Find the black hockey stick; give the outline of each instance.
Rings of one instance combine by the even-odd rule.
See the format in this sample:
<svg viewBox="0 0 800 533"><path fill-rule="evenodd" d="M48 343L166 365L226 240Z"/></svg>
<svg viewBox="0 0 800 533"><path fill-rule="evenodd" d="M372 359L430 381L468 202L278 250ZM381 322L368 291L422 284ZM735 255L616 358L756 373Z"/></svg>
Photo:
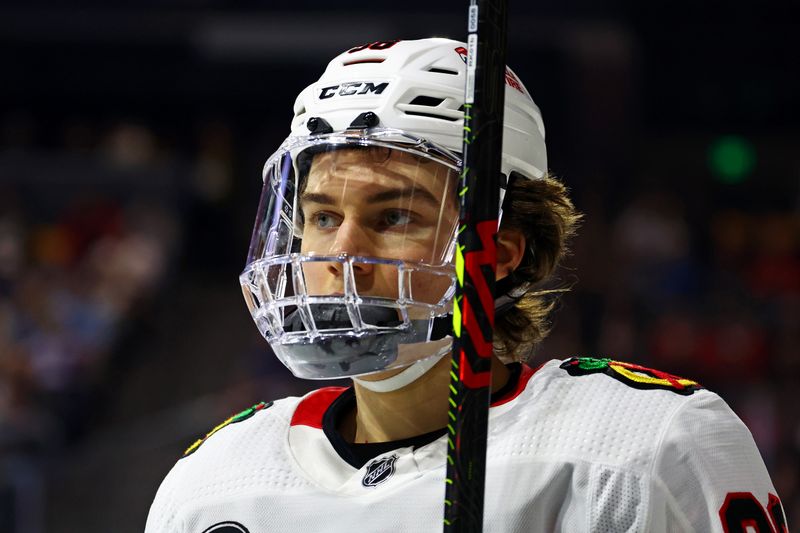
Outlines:
<svg viewBox="0 0 800 533"><path fill-rule="evenodd" d="M494 300L496 257L496 236L498 220L506 60L506 0L470 0L468 20L467 79L465 95L463 162L459 191L462 198L456 259L457 281L453 321L453 343L450 396L444 530L448 532L478 532L482 531L488 414L491 389L491 358L493 351Z"/></svg>

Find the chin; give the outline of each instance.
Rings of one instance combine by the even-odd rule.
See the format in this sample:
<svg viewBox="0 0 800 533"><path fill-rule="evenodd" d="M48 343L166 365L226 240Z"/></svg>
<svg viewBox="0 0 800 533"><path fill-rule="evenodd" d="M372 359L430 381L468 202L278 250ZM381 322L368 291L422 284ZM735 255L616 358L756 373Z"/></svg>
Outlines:
<svg viewBox="0 0 800 533"><path fill-rule="evenodd" d="M395 368L381 372L376 373L372 373L367 375L358 376L358 378L364 381L379 381L390 378L398 374L403 371L406 367L400 368Z"/></svg>

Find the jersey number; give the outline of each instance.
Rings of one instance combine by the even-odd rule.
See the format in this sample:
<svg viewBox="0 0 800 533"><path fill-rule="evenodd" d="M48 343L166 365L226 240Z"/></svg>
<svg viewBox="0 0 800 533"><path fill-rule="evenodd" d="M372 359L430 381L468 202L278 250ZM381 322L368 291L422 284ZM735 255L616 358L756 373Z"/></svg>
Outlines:
<svg viewBox="0 0 800 533"><path fill-rule="evenodd" d="M758 533L788 533L781 502L777 496L770 494L766 511L752 493L746 492L734 492L727 495L724 503L719 512L720 517L725 533L747 533L752 530Z"/></svg>

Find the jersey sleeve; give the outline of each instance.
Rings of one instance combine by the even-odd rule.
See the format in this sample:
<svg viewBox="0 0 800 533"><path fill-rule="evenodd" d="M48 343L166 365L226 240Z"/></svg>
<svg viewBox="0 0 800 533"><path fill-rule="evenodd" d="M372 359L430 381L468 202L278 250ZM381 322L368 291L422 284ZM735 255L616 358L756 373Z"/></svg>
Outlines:
<svg viewBox="0 0 800 533"><path fill-rule="evenodd" d="M655 517L653 523L662 522L663 526L651 530L713 532L745 531L746 526L758 525L758 531L781 533L787 531L784 512L763 461L749 430L720 397L708 391L698 391L675 411L662 436L654 466L654 496L661 492L664 503L660 517Z"/></svg>
<svg viewBox="0 0 800 533"><path fill-rule="evenodd" d="M163 480L157 492L148 514L144 533L183 533L183 527L177 515L179 504L179 490L181 471L184 466L183 461L179 461Z"/></svg>

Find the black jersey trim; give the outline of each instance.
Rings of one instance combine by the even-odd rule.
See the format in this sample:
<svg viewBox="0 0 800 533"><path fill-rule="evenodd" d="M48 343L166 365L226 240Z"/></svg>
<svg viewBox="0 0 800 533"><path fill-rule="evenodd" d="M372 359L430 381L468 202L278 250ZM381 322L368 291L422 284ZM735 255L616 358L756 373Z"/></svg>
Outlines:
<svg viewBox="0 0 800 533"><path fill-rule="evenodd" d="M359 469L372 459L382 454L399 448L410 447L418 448L428 444L445 434L446 428L441 429L411 438L377 443L348 443L336 429L342 420L356 405L355 393L352 385L336 398L327 409L323 417L323 431L335 450L342 459L355 468Z"/></svg>
<svg viewBox="0 0 800 533"><path fill-rule="evenodd" d="M582 376L600 373L613 378L630 387L642 390L666 390L678 394L688 396L703 388L698 382L677 376L658 370L626 362L617 361L607 358L573 357L561 363L560 368L566 370L570 376Z"/></svg>
<svg viewBox="0 0 800 533"><path fill-rule="evenodd" d="M342 459L355 468L359 469L372 459L390 451L407 447L419 448L431 443L445 434L447 430L443 428L417 436L405 439L376 443L348 443L336 429L342 421L345 416L356 407L355 389L351 386L334 399L323 415L322 428L333 448ZM510 371L509 378L504 386L490 396L492 403L502 399L516 389L522 372L522 364L514 363L506 366Z"/></svg>
<svg viewBox="0 0 800 533"><path fill-rule="evenodd" d="M493 404L505 399L505 397L516 391L522 373L523 365L520 363L512 363L505 366L510 371L508 379L505 385L492 394L491 395L490 403Z"/></svg>

